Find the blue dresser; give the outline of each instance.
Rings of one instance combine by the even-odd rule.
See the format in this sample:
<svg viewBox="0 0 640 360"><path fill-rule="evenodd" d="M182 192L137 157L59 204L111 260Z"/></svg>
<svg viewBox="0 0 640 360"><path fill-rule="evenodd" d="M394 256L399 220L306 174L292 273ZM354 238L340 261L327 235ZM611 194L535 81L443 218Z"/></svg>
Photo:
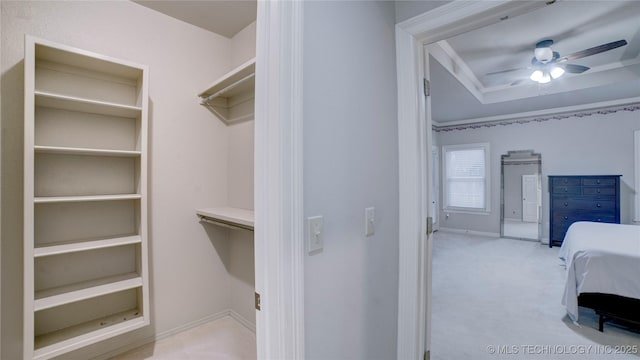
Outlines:
<svg viewBox="0 0 640 360"><path fill-rule="evenodd" d="M550 236L549 246L561 245L568 227L574 222L581 221L589 221L611 223L620 223L620 175L594 175L592 176L549 176L550 210Z"/></svg>

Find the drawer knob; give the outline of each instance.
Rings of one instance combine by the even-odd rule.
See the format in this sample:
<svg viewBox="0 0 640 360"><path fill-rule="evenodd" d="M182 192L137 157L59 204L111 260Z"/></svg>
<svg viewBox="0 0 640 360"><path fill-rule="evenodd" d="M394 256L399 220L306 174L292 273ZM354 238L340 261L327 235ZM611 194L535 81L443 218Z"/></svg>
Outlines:
<svg viewBox="0 0 640 360"><path fill-rule="evenodd" d="M568 220L568 216L564 216L564 220Z"/></svg>
<svg viewBox="0 0 640 360"><path fill-rule="evenodd" d="M601 222L602 221L599 217L597 220L597 222Z"/></svg>
<svg viewBox="0 0 640 360"><path fill-rule="evenodd" d="M597 189L597 193L600 193L602 191L599 189Z"/></svg>
<svg viewBox="0 0 640 360"><path fill-rule="evenodd" d="M599 203L596 205L599 209L601 206L601 204Z"/></svg>
<svg viewBox="0 0 640 360"><path fill-rule="evenodd" d="M600 184L600 180L596 180L596 183L599 184Z"/></svg>
<svg viewBox="0 0 640 360"><path fill-rule="evenodd" d="M568 206L568 202L564 202L564 205L565 207Z"/></svg>

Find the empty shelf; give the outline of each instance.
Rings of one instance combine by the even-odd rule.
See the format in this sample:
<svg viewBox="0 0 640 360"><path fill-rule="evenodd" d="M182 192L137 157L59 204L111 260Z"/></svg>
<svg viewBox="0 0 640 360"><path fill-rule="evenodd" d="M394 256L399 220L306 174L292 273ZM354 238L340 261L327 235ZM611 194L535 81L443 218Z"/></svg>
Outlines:
<svg viewBox="0 0 640 360"><path fill-rule="evenodd" d="M50 93L39 91L35 91L35 102L36 106L48 107L52 108L91 113L121 117L134 118L140 115L142 110L140 107L101 101L86 99L70 96Z"/></svg>
<svg viewBox="0 0 640 360"><path fill-rule="evenodd" d="M78 155L101 156L126 157L139 157L142 153L139 151L117 150L84 148L62 147L52 146L47 146L35 145L34 149L36 153L61 154L68 155Z"/></svg>
<svg viewBox="0 0 640 360"><path fill-rule="evenodd" d="M99 296L143 286L142 285L142 278L136 273L115 276L49 289L42 290L35 293L34 311L38 311Z"/></svg>
<svg viewBox="0 0 640 360"><path fill-rule="evenodd" d="M217 207L215 208L196 209L196 213L201 220L202 221L209 222L218 225L245 229L254 231L254 211L250 210L228 207Z"/></svg>
<svg viewBox="0 0 640 360"><path fill-rule="evenodd" d="M148 321L143 317L138 309L133 309L127 311L66 328L50 333L41 335L35 337L35 346L34 359L48 359L96 342L148 325Z"/></svg>
<svg viewBox="0 0 640 360"><path fill-rule="evenodd" d="M141 199L141 194L117 194L115 195L101 195L79 196L66 196L44 197L38 197L34 198L34 203L50 203L73 202L103 201L128 200Z"/></svg>
<svg viewBox="0 0 640 360"><path fill-rule="evenodd" d="M74 252L86 251L105 248L125 245L141 243L141 236L137 235L132 236L128 236L105 239L87 241L77 242L70 242L62 244L49 244L37 247L34 248L34 257L41 257L64 254Z"/></svg>

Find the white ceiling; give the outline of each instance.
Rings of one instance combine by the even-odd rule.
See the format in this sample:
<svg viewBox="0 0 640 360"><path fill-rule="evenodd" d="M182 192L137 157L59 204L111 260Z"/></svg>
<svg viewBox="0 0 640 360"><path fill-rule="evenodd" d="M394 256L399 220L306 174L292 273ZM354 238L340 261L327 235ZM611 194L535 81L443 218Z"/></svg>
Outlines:
<svg viewBox="0 0 640 360"><path fill-rule="evenodd" d="M480 114L492 115L515 109L549 107L550 102L561 106L565 104L574 105L588 99L593 102L617 96L635 97L640 96L640 1L574 1L566 0L557 2L526 14L515 17L430 45L431 54L439 63L432 67L432 73L441 70L448 74L434 73L432 87L446 90L447 96L439 96L439 122L463 119ZM566 74L548 84L540 85L528 79L531 72L530 66L535 44L544 39L554 39L553 49L563 56L596 46L623 39L629 43L623 47L569 62L592 68L581 74ZM515 68L523 70L493 75L485 74ZM467 99L469 106L460 106L462 97ZM517 80L522 80L521 84L511 85Z"/></svg>
<svg viewBox="0 0 640 360"><path fill-rule="evenodd" d="M186 0L182 1L178 0L133 0L134 2L180 20L224 36L230 38L256 20L257 0L206 0L196 1Z"/></svg>

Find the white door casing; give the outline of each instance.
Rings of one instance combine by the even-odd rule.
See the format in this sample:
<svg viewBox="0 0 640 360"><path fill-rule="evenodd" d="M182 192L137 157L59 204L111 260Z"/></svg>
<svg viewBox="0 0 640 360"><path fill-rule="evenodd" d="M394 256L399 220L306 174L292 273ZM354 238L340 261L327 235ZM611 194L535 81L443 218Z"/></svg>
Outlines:
<svg viewBox="0 0 640 360"><path fill-rule="evenodd" d="M430 210L428 201L431 172L431 156L427 156L426 148L432 125L424 95L422 83L425 76L425 57L422 49L424 45L434 42L499 21L506 16L513 16L546 5L542 2L502 1L462 1L448 3L396 25L396 53L398 104L399 168L399 278L397 359L422 359L430 347L430 319L427 315L430 301L427 292L431 285L431 257L426 236L426 217Z"/></svg>
<svg viewBox="0 0 640 360"><path fill-rule="evenodd" d="M256 312L257 359L304 359L304 249L303 194L302 113L303 1L259 1L257 5L257 23L255 97L255 146L254 150L255 166L255 291L260 294L261 310Z"/></svg>

